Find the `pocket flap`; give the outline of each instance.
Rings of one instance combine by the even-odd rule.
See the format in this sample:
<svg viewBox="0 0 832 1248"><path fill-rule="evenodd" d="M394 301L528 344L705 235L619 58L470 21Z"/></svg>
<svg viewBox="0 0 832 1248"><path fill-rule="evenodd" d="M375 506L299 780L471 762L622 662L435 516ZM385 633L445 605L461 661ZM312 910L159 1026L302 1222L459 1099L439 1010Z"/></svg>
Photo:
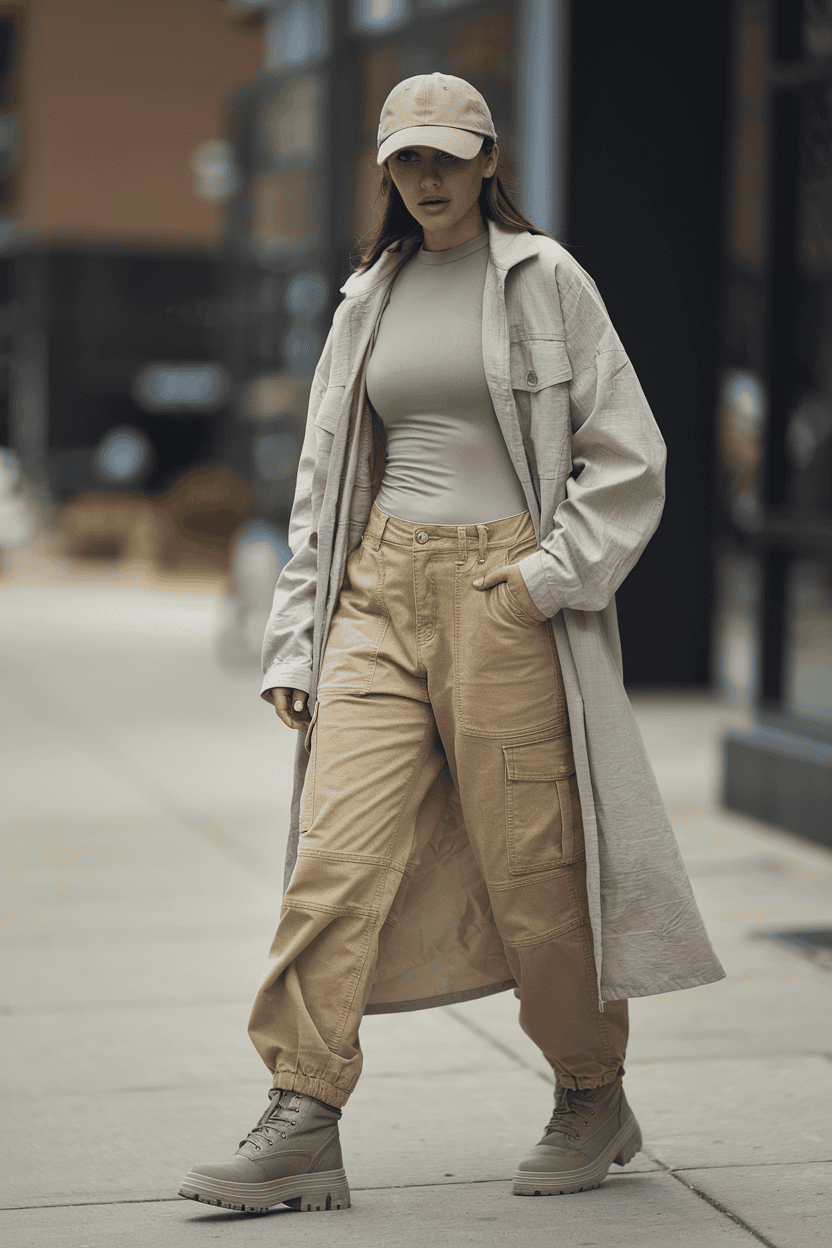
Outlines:
<svg viewBox="0 0 832 1248"><path fill-rule="evenodd" d="M575 770L570 736L566 735L549 740L503 746L507 775L510 780L531 781L554 781L572 774Z"/></svg>
<svg viewBox="0 0 832 1248"><path fill-rule="evenodd" d="M510 368L512 389L534 392L572 377L572 370L564 341L544 339L524 339L510 342Z"/></svg>
<svg viewBox="0 0 832 1248"><path fill-rule="evenodd" d="M324 395L314 419L315 425L330 433L334 434L338 424L345 391L345 385L335 386L330 384Z"/></svg>

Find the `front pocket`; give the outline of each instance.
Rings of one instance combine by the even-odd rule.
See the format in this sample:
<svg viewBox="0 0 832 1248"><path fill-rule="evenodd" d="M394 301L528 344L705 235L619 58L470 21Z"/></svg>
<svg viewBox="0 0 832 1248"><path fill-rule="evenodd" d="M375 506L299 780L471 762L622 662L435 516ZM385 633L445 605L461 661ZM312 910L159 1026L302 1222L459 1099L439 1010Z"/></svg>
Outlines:
<svg viewBox="0 0 832 1248"><path fill-rule="evenodd" d="M583 838L574 762L570 735L562 735L553 739L504 746L506 801L506 825L508 868L511 875L534 874L576 861L583 854Z"/></svg>
<svg viewBox="0 0 832 1248"><path fill-rule="evenodd" d="M389 624L389 618L384 599L384 561L383 548L376 552L370 543L361 542L349 553L335 611L324 647L319 675L318 692L328 697L337 692L363 696L370 691L380 650Z"/></svg>
<svg viewBox="0 0 832 1248"><path fill-rule="evenodd" d="M301 797L299 817L299 835L308 831L314 819L314 800L316 760L313 753L314 747L315 731L320 703L316 700L310 723L307 728L304 740L304 750L310 755L307 765Z"/></svg>
<svg viewBox="0 0 832 1248"><path fill-rule="evenodd" d="M311 745L313 733L318 714L319 704L316 699L315 707L312 713L311 719L306 731L304 741L304 748L308 754L311 754Z"/></svg>
<svg viewBox="0 0 832 1248"><path fill-rule="evenodd" d="M497 600L502 610L513 620L525 627L537 627L546 623L545 619L541 620L526 611L523 605L519 602L510 589L508 582L497 582L499 583L486 592L497 595Z"/></svg>

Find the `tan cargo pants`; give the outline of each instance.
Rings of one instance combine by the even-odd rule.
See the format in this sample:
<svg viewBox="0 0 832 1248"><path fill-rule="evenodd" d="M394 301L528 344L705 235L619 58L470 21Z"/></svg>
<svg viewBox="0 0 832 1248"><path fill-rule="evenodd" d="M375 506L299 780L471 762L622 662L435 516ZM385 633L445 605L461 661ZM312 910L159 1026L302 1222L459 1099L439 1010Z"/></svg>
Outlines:
<svg viewBox="0 0 832 1248"><path fill-rule="evenodd" d="M613 1079L623 1063L628 1033L627 1001L608 1002L600 1013L586 895L582 824L563 686L551 622L531 618L503 582L481 591L471 581L538 548L529 513L479 526L420 525L388 517L374 506L361 544L351 553L325 652L308 746L311 755L301 802L300 849L272 949L274 964L254 1003L249 1032L277 1087L307 1093L335 1106L344 1106L360 1075L362 1060L358 1030L374 980L380 928L401 900L410 874L425 848L418 843L416 812L446 760L460 797L466 827L520 999L520 1024L547 1057L563 1087L595 1087Z"/></svg>

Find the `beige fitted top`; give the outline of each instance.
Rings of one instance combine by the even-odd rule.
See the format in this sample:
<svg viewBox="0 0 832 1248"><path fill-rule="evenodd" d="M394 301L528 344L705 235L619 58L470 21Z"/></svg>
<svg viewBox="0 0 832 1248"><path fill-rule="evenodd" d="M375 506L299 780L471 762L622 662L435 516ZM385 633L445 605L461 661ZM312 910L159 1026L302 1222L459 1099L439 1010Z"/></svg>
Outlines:
<svg viewBox="0 0 832 1248"><path fill-rule="evenodd" d="M524 513L528 505L495 415L484 371L481 335L483 292L490 236L486 233L451 250L417 252L395 277L366 371L367 397L384 425L387 437L387 461L376 505L386 514L414 523L463 524L483 523Z"/></svg>

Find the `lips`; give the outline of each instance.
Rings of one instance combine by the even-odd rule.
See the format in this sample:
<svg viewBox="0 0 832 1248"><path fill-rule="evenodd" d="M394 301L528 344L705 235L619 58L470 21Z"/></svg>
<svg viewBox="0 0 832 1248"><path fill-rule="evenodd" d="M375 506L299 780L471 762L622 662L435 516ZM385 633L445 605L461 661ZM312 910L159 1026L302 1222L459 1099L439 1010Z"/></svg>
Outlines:
<svg viewBox="0 0 832 1248"><path fill-rule="evenodd" d="M420 201L420 206L426 206L434 204L445 203L450 201L446 198L432 198Z"/></svg>

